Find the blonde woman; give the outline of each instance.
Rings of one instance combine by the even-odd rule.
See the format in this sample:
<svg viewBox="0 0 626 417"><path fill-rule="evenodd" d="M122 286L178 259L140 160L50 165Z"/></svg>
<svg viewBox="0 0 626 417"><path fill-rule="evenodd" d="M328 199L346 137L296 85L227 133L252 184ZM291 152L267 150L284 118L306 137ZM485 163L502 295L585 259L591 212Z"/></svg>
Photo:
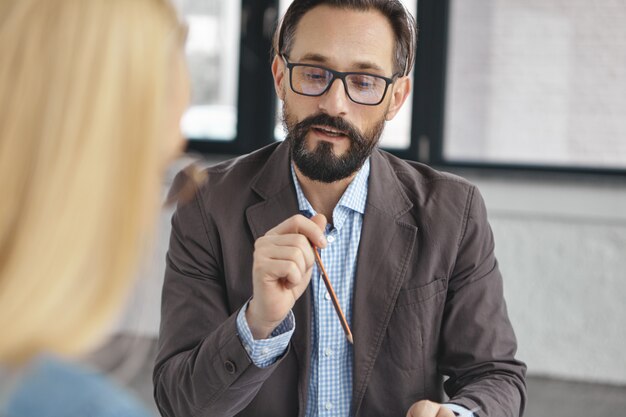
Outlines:
<svg viewBox="0 0 626 417"><path fill-rule="evenodd" d="M161 173L183 144L177 125L188 100L188 83L182 51L185 31L168 0L0 0L0 255L0 416L64 416L148 416L138 403L105 378L72 363L72 358L96 346L123 302L130 287L137 260L150 235L153 219L158 211Z"/></svg>

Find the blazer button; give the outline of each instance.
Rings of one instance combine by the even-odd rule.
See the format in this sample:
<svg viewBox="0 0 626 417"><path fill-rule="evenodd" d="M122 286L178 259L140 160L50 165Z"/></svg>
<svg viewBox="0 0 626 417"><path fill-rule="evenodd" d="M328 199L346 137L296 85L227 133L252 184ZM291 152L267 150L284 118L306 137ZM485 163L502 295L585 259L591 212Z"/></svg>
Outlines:
<svg viewBox="0 0 626 417"><path fill-rule="evenodd" d="M234 374L236 371L236 367L235 363L229 360L225 362L224 361L224 365L226 370L229 374Z"/></svg>

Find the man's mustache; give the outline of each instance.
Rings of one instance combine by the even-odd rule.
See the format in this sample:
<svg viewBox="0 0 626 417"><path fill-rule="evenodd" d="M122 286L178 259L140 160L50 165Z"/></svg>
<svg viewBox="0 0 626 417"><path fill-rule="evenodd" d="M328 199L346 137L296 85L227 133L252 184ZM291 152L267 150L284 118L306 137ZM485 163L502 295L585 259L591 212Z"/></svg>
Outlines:
<svg viewBox="0 0 626 417"><path fill-rule="evenodd" d="M303 134L309 130L314 126L327 126L340 131L352 141L358 144L363 144L365 140L358 130L351 123L340 117L331 116L323 113L319 113L308 117L304 119L295 125L293 131Z"/></svg>

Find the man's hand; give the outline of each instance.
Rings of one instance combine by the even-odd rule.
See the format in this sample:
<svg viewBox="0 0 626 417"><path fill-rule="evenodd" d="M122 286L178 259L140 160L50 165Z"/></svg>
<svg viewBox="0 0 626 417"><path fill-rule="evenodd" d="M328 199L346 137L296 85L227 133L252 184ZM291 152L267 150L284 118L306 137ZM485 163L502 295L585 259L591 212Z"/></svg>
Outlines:
<svg viewBox="0 0 626 417"><path fill-rule="evenodd" d="M423 400L418 402L414 403L408 411L406 417L454 417L454 413L450 410L440 404L426 400Z"/></svg>
<svg viewBox="0 0 626 417"><path fill-rule="evenodd" d="M318 247L326 247L324 232L327 221L324 215L319 214L309 219L301 215L296 215L284 221L269 231L255 242L253 266L253 297L248 306L246 313L246 320L255 339L265 339L282 322L309 284L315 259L311 242Z"/></svg>

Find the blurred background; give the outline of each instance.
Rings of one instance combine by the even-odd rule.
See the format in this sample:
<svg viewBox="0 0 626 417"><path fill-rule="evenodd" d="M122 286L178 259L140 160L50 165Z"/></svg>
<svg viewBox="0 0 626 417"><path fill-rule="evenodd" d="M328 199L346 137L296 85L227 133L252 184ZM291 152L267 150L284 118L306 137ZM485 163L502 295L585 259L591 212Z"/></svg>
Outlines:
<svg viewBox="0 0 626 417"><path fill-rule="evenodd" d="M414 73L414 90L401 113L387 127L380 146L404 158L420 161L462 176L477 184L485 198L496 241L496 252L502 269L509 313L519 339L519 358L528 363L529 402L526 417L613 417L626 415L626 166L626 0L404 0L421 25ZM209 165L283 138L279 107L275 98L269 69L271 37L277 19L289 5L289 0L177 0L190 28L187 51L193 85L193 102L181 125L190 142L189 149ZM156 411L152 403L151 370L159 324L160 295L172 210L163 210L158 238L123 316L112 331L112 340L88 359L130 386ZM191 160L184 157L173 166L163 189L165 194L175 173Z"/></svg>

